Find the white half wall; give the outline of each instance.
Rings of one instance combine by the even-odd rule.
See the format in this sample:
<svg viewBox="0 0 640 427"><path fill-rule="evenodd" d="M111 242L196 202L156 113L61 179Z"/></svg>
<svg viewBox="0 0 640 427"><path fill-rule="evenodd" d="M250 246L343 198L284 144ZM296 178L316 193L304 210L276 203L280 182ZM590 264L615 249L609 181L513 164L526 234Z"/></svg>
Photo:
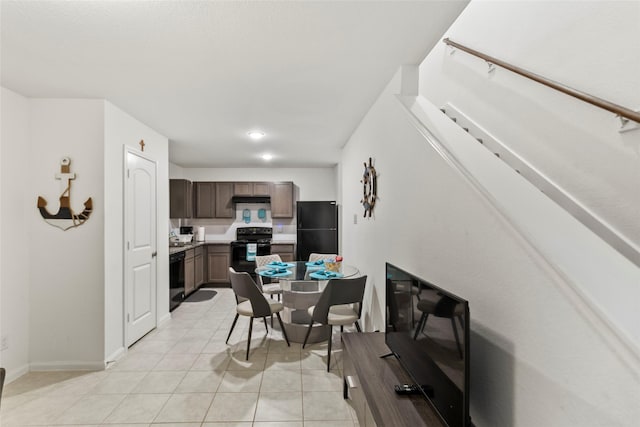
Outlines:
<svg viewBox="0 0 640 427"><path fill-rule="evenodd" d="M169 201L168 196L169 186L168 139L161 135L109 102L105 102L104 163L105 173L104 177L106 220L105 225L105 267L104 288L105 308L105 360L110 361L124 350L123 254L124 250L123 221L124 146L139 150L141 139L145 142L144 155L157 162L157 234L157 318L158 324L169 317L169 265L167 220L169 216Z"/></svg>
<svg viewBox="0 0 640 427"><path fill-rule="evenodd" d="M104 117L104 101L81 99L29 99L30 136L31 144L23 174L30 180L27 190L30 208L28 215L29 220L30 320L30 364L32 370L75 369L97 369L103 366L104 297L103 291L104 273L104 163L103 159ZM56 173L60 173L60 161L65 155L71 159L71 172L77 174L71 188L71 208L81 212L84 201L91 197L93 201L93 211L87 222L78 227L63 231L46 223L36 208L37 196L45 197L50 212L56 212L59 205L58 200L66 184L55 178Z"/></svg>
<svg viewBox="0 0 640 427"><path fill-rule="evenodd" d="M0 351L0 365L7 370L7 383L28 371L29 355L29 284L30 270L28 238L27 234L30 226L30 212L35 209L35 202L29 189L29 110L28 99L5 88L1 88L0 99L0 129L0 173L1 194L0 233L0 334L7 341L8 349Z"/></svg>

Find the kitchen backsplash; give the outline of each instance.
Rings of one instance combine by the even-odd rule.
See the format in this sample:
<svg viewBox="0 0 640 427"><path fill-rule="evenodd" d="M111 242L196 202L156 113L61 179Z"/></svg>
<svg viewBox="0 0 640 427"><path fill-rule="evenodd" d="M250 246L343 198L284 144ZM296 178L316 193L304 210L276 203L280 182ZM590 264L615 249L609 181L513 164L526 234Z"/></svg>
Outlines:
<svg viewBox="0 0 640 427"><path fill-rule="evenodd" d="M201 226L205 227L206 240L212 240L231 241L236 239L236 229L239 227L273 227L273 241L283 240L288 241L295 240L296 236L296 225L295 218L291 219L283 219L279 218L274 221L271 217L270 204L260 204L240 203L236 205L235 219L227 219L211 218L171 219L169 222L169 230L181 227L179 226L193 225L194 229ZM246 208L249 212L249 222L246 224L243 213ZM265 219L258 218L260 209L265 209Z"/></svg>

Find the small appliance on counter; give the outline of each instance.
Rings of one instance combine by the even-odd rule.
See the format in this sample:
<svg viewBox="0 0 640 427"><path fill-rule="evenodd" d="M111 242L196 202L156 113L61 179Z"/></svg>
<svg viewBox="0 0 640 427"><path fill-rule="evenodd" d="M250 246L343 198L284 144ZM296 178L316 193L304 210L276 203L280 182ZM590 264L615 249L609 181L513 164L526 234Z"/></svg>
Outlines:
<svg viewBox="0 0 640 427"><path fill-rule="evenodd" d="M193 238L193 226L182 226L178 229L174 229L170 234L169 239L169 246L184 246L192 242Z"/></svg>
<svg viewBox="0 0 640 427"><path fill-rule="evenodd" d="M200 242L204 242L205 240L205 227L198 227L196 235L196 241Z"/></svg>
<svg viewBox="0 0 640 427"><path fill-rule="evenodd" d="M187 244L192 242L193 238L193 226L181 226L180 229L179 239L180 243Z"/></svg>

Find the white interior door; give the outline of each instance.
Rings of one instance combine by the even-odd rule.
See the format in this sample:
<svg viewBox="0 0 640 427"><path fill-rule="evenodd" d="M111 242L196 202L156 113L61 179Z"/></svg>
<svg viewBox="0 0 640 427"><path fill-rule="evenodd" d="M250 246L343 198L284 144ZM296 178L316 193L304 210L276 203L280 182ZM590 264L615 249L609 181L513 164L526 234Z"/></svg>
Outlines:
<svg viewBox="0 0 640 427"><path fill-rule="evenodd" d="M125 340L128 347L157 326L156 299L156 214L156 163L133 152L126 152L125 189L125 330Z"/></svg>

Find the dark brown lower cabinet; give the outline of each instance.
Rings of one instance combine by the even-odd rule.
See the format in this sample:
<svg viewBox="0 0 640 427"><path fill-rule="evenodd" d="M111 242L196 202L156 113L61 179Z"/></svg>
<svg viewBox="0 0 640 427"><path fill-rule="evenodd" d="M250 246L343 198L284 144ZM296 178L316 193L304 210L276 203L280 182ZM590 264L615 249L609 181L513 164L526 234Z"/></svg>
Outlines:
<svg viewBox="0 0 640 427"><path fill-rule="evenodd" d="M228 270L230 266L230 244L207 244L207 283L229 283L229 279Z"/></svg>
<svg viewBox="0 0 640 427"><path fill-rule="evenodd" d="M188 249L185 253L185 261L184 265L185 273L185 296L186 296L193 292L196 288L195 283L195 270L194 249Z"/></svg>
<svg viewBox="0 0 640 427"><path fill-rule="evenodd" d="M196 289L200 286L205 282L205 264L204 260L205 246L199 246L194 249L194 273L195 287Z"/></svg>

